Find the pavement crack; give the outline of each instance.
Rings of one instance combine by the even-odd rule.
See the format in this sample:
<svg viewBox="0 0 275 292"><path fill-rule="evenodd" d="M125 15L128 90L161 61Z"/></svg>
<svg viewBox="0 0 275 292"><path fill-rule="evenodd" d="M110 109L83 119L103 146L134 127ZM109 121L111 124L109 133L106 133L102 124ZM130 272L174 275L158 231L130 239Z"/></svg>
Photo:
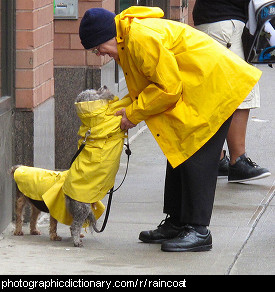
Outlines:
<svg viewBox="0 0 275 292"><path fill-rule="evenodd" d="M266 210L273 198L275 194L275 181L274 181L272 186L269 191L265 197L261 202L257 209L254 213L252 217L253 218L254 218L252 225L244 242L239 250L235 256L232 263L231 264L225 274L228 275L230 275L233 268L240 256L242 252L247 244L255 229L262 216ZM248 222L251 223L252 219ZM257 214L257 216L254 215Z"/></svg>

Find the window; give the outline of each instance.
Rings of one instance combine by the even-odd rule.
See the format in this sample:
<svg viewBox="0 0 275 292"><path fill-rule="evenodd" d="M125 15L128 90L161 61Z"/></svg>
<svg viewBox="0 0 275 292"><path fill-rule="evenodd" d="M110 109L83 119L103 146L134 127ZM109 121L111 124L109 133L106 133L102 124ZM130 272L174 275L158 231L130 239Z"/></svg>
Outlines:
<svg viewBox="0 0 275 292"><path fill-rule="evenodd" d="M0 101L2 96L13 96L14 80L14 46L13 48L14 40L14 1L4 1L2 0L0 10L1 8L0 15L1 19L0 23L1 27L0 31L1 33L1 45L2 43L1 50L1 67L0 65L1 75L0 86L1 90Z"/></svg>

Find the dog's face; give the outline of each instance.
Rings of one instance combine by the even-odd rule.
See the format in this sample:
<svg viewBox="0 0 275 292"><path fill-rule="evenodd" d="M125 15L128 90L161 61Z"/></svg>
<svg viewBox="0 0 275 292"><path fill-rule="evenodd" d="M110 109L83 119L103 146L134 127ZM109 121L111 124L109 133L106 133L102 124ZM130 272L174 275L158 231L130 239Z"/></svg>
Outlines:
<svg viewBox="0 0 275 292"><path fill-rule="evenodd" d="M114 96L107 87L108 86L103 86L97 90L93 89L89 89L82 92L78 95L75 102L93 101L101 99L109 100L113 100L114 98Z"/></svg>

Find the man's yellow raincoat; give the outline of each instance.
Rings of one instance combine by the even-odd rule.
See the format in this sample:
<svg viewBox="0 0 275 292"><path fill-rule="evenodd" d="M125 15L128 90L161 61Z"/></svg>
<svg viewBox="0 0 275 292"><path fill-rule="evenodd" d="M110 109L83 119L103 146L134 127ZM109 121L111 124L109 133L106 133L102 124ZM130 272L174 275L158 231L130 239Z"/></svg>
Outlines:
<svg viewBox="0 0 275 292"><path fill-rule="evenodd" d="M171 165L175 167L182 163L191 156L199 149L217 132L220 127L233 113L249 93L261 76L261 72L249 64L205 34L183 23L161 19L163 12L160 8L138 7L130 7L115 17L116 22L119 62L123 70L132 102L126 109L126 114L129 120L135 124L145 120L149 128Z"/></svg>
<svg viewBox="0 0 275 292"><path fill-rule="evenodd" d="M44 201L48 208L51 215L58 221L64 224L71 225L72 221L72 217L66 208L65 194L77 201L88 203L96 203L91 206L97 219L101 216L105 207L100 201L114 185L115 181L115 177L119 167L120 157L124 142L125 134L120 128L121 116L114 116L114 113L124 107L128 106L131 100L126 98L122 100L115 99L114 101L101 100L76 103L77 113L82 123L78 133L82 138L78 141L81 145L87 131L91 128L91 133L87 140L85 147L77 157L69 170L61 172L49 170L33 167L21 166L17 168L14 174L14 178L20 191L28 197L34 200Z"/></svg>

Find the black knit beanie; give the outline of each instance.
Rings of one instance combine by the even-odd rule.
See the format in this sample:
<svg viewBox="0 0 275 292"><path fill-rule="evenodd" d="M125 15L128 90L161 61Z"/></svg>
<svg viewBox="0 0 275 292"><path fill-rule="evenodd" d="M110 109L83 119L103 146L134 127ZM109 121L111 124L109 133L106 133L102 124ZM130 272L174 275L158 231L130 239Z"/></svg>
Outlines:
<svg viewBox="0 0 275 292"><path fill-rule="evenodd" d="M82 44L85 49L90 49L95 47L111 39L116 36L116 27L114 18L115 14L105 9L101 8L93 8L86 11L81 21L79 29L79 34Z"/></svg>

